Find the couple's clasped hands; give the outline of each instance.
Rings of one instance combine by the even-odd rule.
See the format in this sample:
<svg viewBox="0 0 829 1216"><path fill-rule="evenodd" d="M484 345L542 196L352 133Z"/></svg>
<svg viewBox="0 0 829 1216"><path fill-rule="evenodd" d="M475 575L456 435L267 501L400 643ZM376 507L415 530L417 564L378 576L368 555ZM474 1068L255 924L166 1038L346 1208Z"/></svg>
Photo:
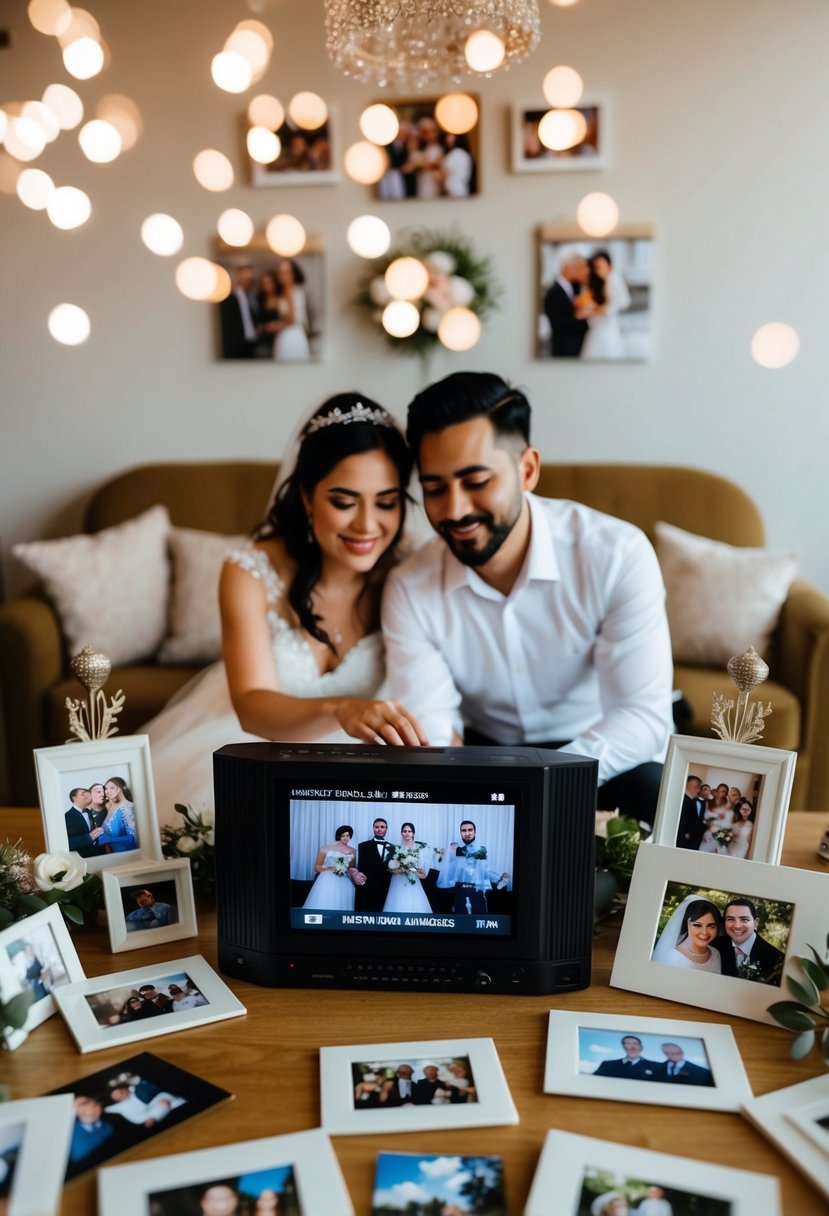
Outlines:
<svg viewBox="0 0 829 1216"><path fill-rule="evenodd" d="M366 743L380 743L397 746L428 746L428 740L422 727L414 715L398 702L373 700L347 697L341 699L333 713L342 729L349 735Z"/></svg>

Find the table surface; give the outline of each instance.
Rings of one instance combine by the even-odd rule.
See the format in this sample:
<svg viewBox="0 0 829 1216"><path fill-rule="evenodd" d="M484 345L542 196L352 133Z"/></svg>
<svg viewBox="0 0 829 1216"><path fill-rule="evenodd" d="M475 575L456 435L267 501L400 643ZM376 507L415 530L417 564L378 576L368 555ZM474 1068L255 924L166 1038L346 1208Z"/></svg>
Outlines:
<svg viewBox="0 0 829 1216"><path fill-rule="evenodd" d="M783 1029L608 987L619 926L603 927L595 942L593 984L589 989L555 998L398 992L291 991L262 988L232 979L228 984L247 1007L247 1016L81 1057L59 1013L50 1018L13 1053L3 1053L1 1073L16 1099L36 1096L146 1049L235 1093L235 1102L162 1134L117 1160L137 1160L316 1127L320 1119L318 1046L470 1036L493 1037L521 1118L515 1127L333 1138L357 1216L370 1213L376 1155L380 1151L502 1155L508 1213L522 1213L546 1130L553 1128L779 1176L785 1216L824 1216L826 1202L740 1115L543 1094L542 1085L549 1008L665 1018L731 1024L753 1089L758 1096L822 1073L817 1052L801 1062L788 1059L789 1034ZM197 953L216 966L215 913L201 911L198 937L112 956L105 927L74 931L73 937L86 973L92 976ZM815 851L825 824L820 816L801 812L789 816L782 864L828 872ZM43 838L37 810L0 810L0 837L23 838L27 847L40 852ZM65 1187L62 1216L95 1212L95 1178L89 1173Z"/></svg>

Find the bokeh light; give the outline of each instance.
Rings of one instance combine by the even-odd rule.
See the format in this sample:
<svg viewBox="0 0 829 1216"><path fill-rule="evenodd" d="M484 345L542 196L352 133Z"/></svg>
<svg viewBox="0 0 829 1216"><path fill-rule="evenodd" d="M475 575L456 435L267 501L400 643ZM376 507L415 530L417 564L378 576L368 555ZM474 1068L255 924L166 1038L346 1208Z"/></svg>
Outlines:
<svg viewBox="0 0 829 1216"><path fill-rule="evenodd" d="M267 25L260 21L255 19L245 19L237 24L236 31L251 31L261 39L265 45L269 56L272 54L274 47L274 40L271 32ZM253 9L254 5L249 2L248 7Z"/></svg>
<svg viewBox="0 0 829 1216"><path fill-rule="evenodd" d="M228 245L240 247L249 245L254 233L254 223L250 216L242 210L237 208L229 208L220 215L216 225L220 237Z"/></svg>
<svg viewBox="0 0 829 1216"><path fill-rule="evenodd" d="M443 95L435 105L434 117L442 129L452 134L462 134L471 130L477 124L479 111L477 104L473 98L467 94L460 92Z"/></svg>
<svg viewBox="0 0 829 1216"><path fill-rule="evenodd" d="M105 55L101 44L89 37L81 37L70 43L63 50L63 60L66 70L75 78L81 80L91 79L103 69Z"/></svg>
<svg viewBox="0 0 829 1216"><path fill-rule="evenodd" d="M271 51L269 45L259 32L251 29L241 29L237 27L227 40L224 47L225 52L231 52L241 55L248 63L251 69L251 82L260 80L269 65Z"/></svg>
<svg viewBox="0 0 829 1216"><path fill-rule="evenodd" d="M122 150L121 137L117 129L110 123L99 119L95 119L85 124L81 129L78 136L80 146L85 156L94 163L108 163L116 159Z"/></svg>
<svg viewBox="0 0 829 1216"><path fill-rule="evenodd" d="M174 217L164 213L153 213L143 221L141 228L141 238L146 247L156 255L165 257L174 255L181 249L184 239L182 227Z"/></svg>
<svg viewBox="0 0 829 1216"><path fill-rule="evenodd" d="M8 127L8 115L4 109L0 108L0 145L3 141Z"/></svg>
<svg viewBox="0 0 829 1216"><path fill-rule="evenodd" d="M233 185L234 173L231 163L225 155L214 149L205 149L196 155L193 162L193 171L196 179L203 188L212 192L220 192L228 189Z"/></svg>
<svg viewBox="0 0 829 1216"><path fill-rule="evenodd" d="M800 342L797 332L788 324L780 322L770 322L760 327L753 336L751 343L751 354L755 361L763 368L774 370L787 366L799 354Z"/></svg>
<svg viewBox="0 0 829 1216"><path fill-rule="evenodd" d="M386 253L391 243L391 233L388 225L379 217L371 215L364 215L354 219L349 225L347 231L347 239L349 246L356 255L369 259L379 257Z"/></svg>
<svg viewBox="0 0 829 1216"><path fill-rule="evenodd" d="M502 40L495 34L487 30L479 30L474 32L467 38L464 49L464 56L470 69L482 73L489 73L496 70L503 63L505 56L505 49Z"/></svg>
<svg viewBox="0 0 829 1216"><path fill-rule="evenodd" d="M296 217L286 214L276 214L267 224L265 234L268 245L278 254L285 257L291 257L301 252L306 242L306 233L304 227Z"/></svg>
<svg viewBox="0 0 829 1216"><path fill-rule="evenodd" d="M56 35L59 23L65 18L70 11L70 6L66 0L30 0L27 11L29 19L34 28L44 35L51 36Z"/></svg>
<svg viewBox="0 0 829 1216"><path fill-rule="evenodd" d="M44 149L46 142L46 132L41 126L30 118L19 115L9 116L4 139L5 146L9 154L21 161L26 162L36 159Z"/></svg>
<svg viewBox="0 0 829 1216"><path fill-rule="evenodd" d="M542 89L549 106L561 108L570 108L576 105L583 95L583 81L579 73L571 67L566 65L558 65L550 70L544 77Z"/></svg>
<svg viewBox="0 0 829 1216"><path fill-rule="evenodd" d="M360 116L359 123L360 130L366 140L378 145L387 145L395 139L399 131L399 121L393 109L382 103L377 103L366 108Z"/></svg>
<svg viewBox="0 0 829 1216"><path fill-rule="evenodd" d="M211 62L211 75L214 82L221 90L234 94L241 93L251 86L253 78L253 72L249 61L242 55L235 51L222 51L214 56Z"/></svg>
<svg viewBox="0 0 829 1216"><path fill-rule="evenodd" d="M117 130L121 138L121 150L125 152L131 149L139 139L143 131L143 119L137 104L129 97L119 94L107 94L97 104L95 112L98 119L106 121Z"/></svg>
<svg viewBox="0 0 829 1216"><path fill-rule="evenodd" d="M344 165L347 175L353 180L361 184L373 184L380 180L388 168L388 158L386 153L383 149L368 141L358 141L350 146L345 152Z"/></svg>
<svg viewBox="0 0 829 1216"><path fill-rule="evenodd" d="M21 116L30 119L43 128L47 142L53 142L59 134L61 129L57 116L49 106L41 101L26 101L22 107Z"/></svg>
<svg viewBox="0 0 829 1216"><path fill-rule="evenodd" d="M40 169L28 168L22 171L16 183L16 192L21 201L28 207L34 210L45 210L55 189L53 179L46 173Z"/></svg>
<svg viewBox="0 0 829 1216"><path fill-rule="evenodd" d="M458 352L471 349L479 340L481 333L481 322L477 315L468 308L461 306L457 306L449 309L444 313L437 327L437 335L440 342L449 349Z"/></svg>
<svg viewBox="0 0 829 1216"><path fill-rule="evenodd" d="M64 230L69 230L82 226L90 217L92 208L88 195L80 189L70 186L63 186L55 189L48 202L46 210L49 218L55 227Z"/></svg>
<svg viewBox="0 0 829 1216"><path fill-rule="evenodd" d="M538 126L538 139L546 147L555 151L561 151L573 147L582 141L587 133L587 123L583 114L577 110L566 109L562 110L549 110L541 119Z"/></svg>
<svg viewBox="0 0 829 1216"><path fill-rule="evenodd" d="M175 281L180 292L189 299L210 302L218 302L230 295L232 285L229 273L221 266L203 257L190 257L183 260L176 266Z"/></svg>
<svg viewBox="0 0 829 1216"><path fill-rule="evenodd" d="M248 107L247 116L251 125L263 126L272 131L276 131L282 126L285 117L284 108L277 98L268 94L260 94L252 99Z"/></svg>
<svg viewBox="0 0 829 1216"><path fill-rule="evenodd" d="M408 337L416 331L420 322L420 315L416 305L404 300L394 300L384 308L382 315L382 326L389 335L400 338Z"/></svg>
<svg viewBox="0 0 829 1216"><path fill-rule="evenodd" d="M84 37L99 43L102 41L100 26L96 18L87 10L77 7L69 7L57 21L55 31L59 44L64 48L72 42Z"/></svg>
<svg viewBox="0 0 829 1216"><path fill-rule="evenodd" d="M91 325L89 315L83 309L76 305L69 303L61 303L50 312L47 323L49 331L54 340L63 345L72 346L78 345L87 340L91 331Z"/></svg>
<svg viewBox="0 0 829 1216"><path fill-rule="evenodd" d="M316 93L305 91L296 94L288 104L288 115L295 125L306 130L316 130L326 122L328 117L328 109L324 100Z"/></svg>
<svg viewBox="0 0 829 1216"><path fill-rule="evenodd" d="M584 196L578 205L576 214L577 222L584 232L593 237L601 237L610 233L617 226L619 219L619 206L610 195L602 192L593 192Z"/></svg>
<svg viewBox="0 0 829 1216"><path fill-rule="evenodd" d="M247 131L246 142L247 149L251 158L258 163L266 165L271 164L279 157L281 149L281 142L276 134L266 126L254 126Z"/></svg>
<svg viewBox="0 0 829 1216"><path fill-rule="evenodd" d="M68 86L58 83L53 83L48 86L43 94L42 100L55 114L62 129L70 130L77 126L83 120L84 108L82 100L76 92Z"/></svg>
<svg viewBox="0 0 829 1216"><path fill-rule="evenodd" d="M393 297L399 300L414 300L423 296L429 287L429 273L423 262L416 258L407 256L398 258L391 262L385 272L384 278L386 286Z"/></svg>
<svg viewBox="0 0 829 1216"><path fill-rule="evenodd" d="M16 191L16 184L22 171L20 163L4 151L0 149L0 193L14 195Z"/></svg>

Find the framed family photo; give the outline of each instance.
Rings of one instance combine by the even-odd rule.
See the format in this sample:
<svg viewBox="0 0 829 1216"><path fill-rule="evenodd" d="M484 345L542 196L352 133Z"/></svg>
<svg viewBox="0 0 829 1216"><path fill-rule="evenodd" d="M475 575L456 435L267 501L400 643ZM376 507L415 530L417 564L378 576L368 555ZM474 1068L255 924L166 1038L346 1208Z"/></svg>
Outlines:
<svg viewBox="0 0 829 1216"><path fill-rule="evenodd" d="M642 361L650 357L652 341L652 297L655 255L654 229L647 225L621 225L608 236L598 239L588 238L578 225L548 224L537 229L537 258L535 355L541 359L567 359L584 363Z"/></svg>
<svg viewBox="0 0 829 1216"><path fill-rule="evenodd" d="M789 960L810 954L809 945L824 942L829 877L820 873L647 844L638 851L610 985L774 1024L767 1008L780 999L787 972L799 979L799 967Z"/></svg>
<svg viewBox="0 0 829 1216"><path fill-rule="evenodd" d="M148 735L135 735L33 750L47 851L51 852L74 851L84 858L89 871L93 872L135 861L160 861L162 857Z"/></svg>
<svg viewBox="0 0 829 1216"><path fill-rule="evenodd" d="M9 926L0 935L0 965L4 976L0 989L4 992L17 986L32 997L25 1024L21 1029L7 1032L6 1041L11 1050L20 1045L31 1031L40 1025L56 1011L54 993L62 987L84 979L85 973L59 907L54 904Z"/></svg>
<svg viewBox="0 0 829 1216"><path fill-rule="evenodd" d="M333 1148L325 1132L315 1129L292 1134L232 1144L102 1169L98 1176L99 1216L179 1216L183 1213L217 1210L224 1212L264 1210L280 1213L294 1213L298 1216L354 1216L354 1210Z"/></svg>
<svg viewBox="0 0 829 1216"><path fill-rule="evenodd" d="M113 954L197 935L197 925L190 861L185 858L144 866L123 866L103 872L104 895L111 949Z"/></svg>
<svg viewBox="0 0 829 1216"><path fill-rule="evenodd" d="M529 102L514 104L511 111L512 172L517 173L586 171L606 168L608 163L609 125L609 107L606 100L594 99L584 100L572 108L584 119L584 135L571 147L557 151L546 147L539 138L539 124L551 107L543 103Z"/></svg>
<svg viewBox="0 0 829 1216"><path fill-rule="evenodd" d="M202 956L192 956L85 980L59 989L56 995L59 1007L81 1052L86 1053L242 1015L247 1011Z"/></svg>
<svg viewBox="0 0 829 1216"><path fill-rule="evenodd" d="M329 105L326 120L313 129L299 127L287 116L280 127L274 131L279 141L279 152L274 161L265 165L248 157L252 185L257 187L310 186L333 184L340 181L339 124L336 108ZM245 122L243 128L246 132L249 124Z"/></svg>
<svg viewBox="0 0 829 1216"><path fill-rule="evenodd" d="M421 97L407 100L383 100L397 117L399 125L398 133L390 143L384 146L388 161L387 170L374 188L377 199L385 201L422 201L462 199L477 195L480 190L480 122L478 118L464 134L450 132L441 125L440 97ZM478 98L472 96L479 114Z"/></svg>
<svg viewBox="0 0 829 1216"><path fill-rule="evenodd" d="M516 1124L518 1116L492 1039L478 1038L322 1047L320 1051L322 1125L331 1134L344 1135Z"/></svg>
<svg viewBox="0 0 829 1216"><path fill-rule="evenodd" d="M309 236L301 253L290 257L279 256L261 235L248 246L241 248L216 241L216 261L230 274L233 286L231 294L217 305L219 356L222 360L246 359L267 363L300 363L320 360L324 349L324 266L323 247L319 237Z"/></svg>
<svg viewBox="0 0 829 1216"><path fill-rule="evenodd" d="M555 1211L563 1216L615 1216L624 1211L670 1212L676 1216L782 1216L777 1178L697 1160L669 1155L556 1130L547 1133L523 1216L551 1216L550 1195L555 1195ZM705 1144L695 1146L704 1154ZM648 1200L652 1205L639 1207Z"/></svg>
<svg viewBox="0 0 829 1216"><path fill-rule="evenodd" d="M568 1011L550 1011L543 1092L621 1101L738 1112L753 1094L730 1026L668 1019Z"/></svg>
<svg viewBox="0 0 829 1216"><path fill-rule="evenodd" d="M74 1114L71 1095L60 1095L0 1103L0 1212L13 1216L57 1216L60 1210ZM49 1146L49 1152L42 1151L45 1145Z"/></svg>
<svg viewBox="0 0 829 1216"><path fill-rule="evenodd" d="M761 746L674 735L669 742L653 831L654 843L700 852L776 864L780 858L796 762L795 752Z"/></svg>
<svg viewBox="0 0 829 1216"><path fill-rule="evenodd" d="M754 1098L745 1104L744 1113L760 1132L765 1136L829 1199L829 1072L818 1077Z"/></svg>

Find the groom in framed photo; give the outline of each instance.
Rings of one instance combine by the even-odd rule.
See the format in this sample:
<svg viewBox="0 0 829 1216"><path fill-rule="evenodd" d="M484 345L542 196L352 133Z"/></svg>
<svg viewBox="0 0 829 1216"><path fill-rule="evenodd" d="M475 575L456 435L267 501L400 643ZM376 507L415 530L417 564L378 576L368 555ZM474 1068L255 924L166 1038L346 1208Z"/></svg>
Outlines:
<svg viewBox="0 0 829 1216"><path fill-rule="evenodd" d="M363 883L355 886L355 912L378 912L382 910L387 896L391 875L387 865L394 852L394 846L386 840L388 826L385 818L377 817L373 823L373 838L358 843L356 868L365 878Z"/></svg>

